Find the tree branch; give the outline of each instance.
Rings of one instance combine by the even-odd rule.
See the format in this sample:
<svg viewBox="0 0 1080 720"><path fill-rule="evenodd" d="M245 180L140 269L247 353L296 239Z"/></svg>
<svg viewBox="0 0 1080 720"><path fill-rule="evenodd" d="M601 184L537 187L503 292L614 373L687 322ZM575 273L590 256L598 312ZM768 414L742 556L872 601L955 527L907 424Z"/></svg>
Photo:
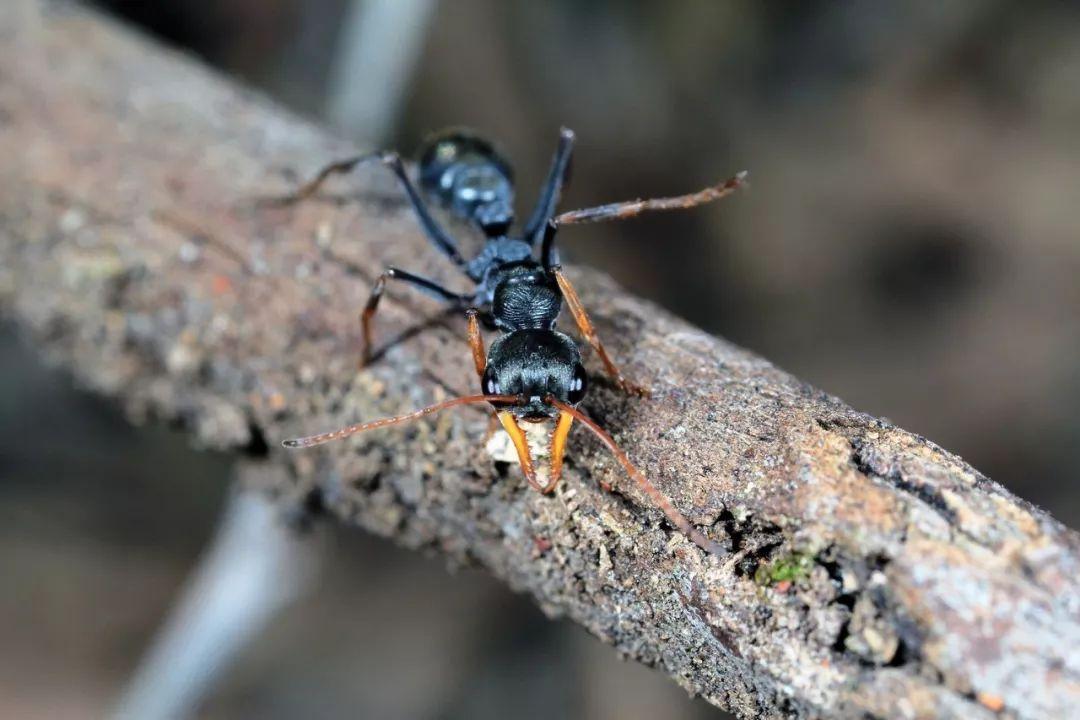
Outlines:
<svg viewBox="0 0 1080 720"><path fill-rule="evenodd" d="M455 562L479 564L556 615L566 614L627 655L661 667L688 689L745 717L1065 717L1080 704L1079 536L928 441L849 408L737 347L708 336L588 271L570 272L606 341L629 375L654 389L651 400L630 399L608 387L597 387L585 405L685 515L732 554L709 557L672 528L586 433L573 434L565 484L553 497L542 497L480 449L486 416L468 409L308 452L285 452L278 440L400 411L475 388L462 319L441 315L428 300L394 294L377 324L384 342L401 335L374 367L358 372L357 312L383 264L396 264L458 282L425 245L392 180L371 169L337 185L347 195L288 208L257 208L252 199L283 193L315 168L352 150L213 74L89 14L36 0L8 0L0 14L0 302L53 359L73 370L85 385L121 400L134 416L181 419L199 443L261 457L287 479L269 488L285 502L318 501L334 516L410 546L443 553Z"/></svg>

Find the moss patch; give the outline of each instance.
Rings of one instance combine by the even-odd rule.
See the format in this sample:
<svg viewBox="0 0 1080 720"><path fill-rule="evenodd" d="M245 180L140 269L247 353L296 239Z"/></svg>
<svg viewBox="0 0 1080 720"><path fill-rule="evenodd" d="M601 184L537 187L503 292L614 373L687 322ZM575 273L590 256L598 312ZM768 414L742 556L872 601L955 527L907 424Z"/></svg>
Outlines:
<svg viewBox="0 0 1080 720"><path fill-rule="evenodd" d="M813 567L813 556L807 553L793 552L772 559L758 566L754 574L754 579L757 584L767 586L786 581L795 582L808 577Z"/></svg>

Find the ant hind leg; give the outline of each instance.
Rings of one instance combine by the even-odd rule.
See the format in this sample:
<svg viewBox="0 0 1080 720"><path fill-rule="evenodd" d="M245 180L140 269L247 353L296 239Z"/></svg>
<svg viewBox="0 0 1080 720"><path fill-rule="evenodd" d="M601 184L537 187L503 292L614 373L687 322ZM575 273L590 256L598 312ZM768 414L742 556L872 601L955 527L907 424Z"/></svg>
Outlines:
<svg viewBox="0 0 1080 720"><path fill-rule="evenodd" d="M360 165L372 161L378 161L394 173L405 190L410 204L429 240L448 258L459 268L465 269L467 262L460 252L454 239L439 224L432 215L408 175L400 156L394 151L378 151L331 163L320 170L313 179L298 188L295 192L280 199L277 204L288 205L307 199L316 193L326 180L333 176L350 172Z"/></svg>
<svg viewBox="0 0 1080 720"><path fill-rule="evenodd" d="M381 151L352 157L331 163L325 166L310 180L299 187L294 192L279 199L278 204L288 205L303 201L313 196L330 177L351 172L359 165L381 158Z"/></svg>
<svg viewBox="0 0 1080 720"><path fill-rule="evenodd" d="M404 165L399 155L394 152L386 152L381 155L382 163L390 169L397 176L407 195L410 203L428 238L443 254L462 270L466 270L467 262L461 254L453 237L445 231L432 215L420 194L406 172Z"/></svg>
<svg viewBox="0 0 1080 720"><path fill-rule="evenodd" d="M674 197L635 200L610 204L563 213L553 219L556 225L579 224L627 219L651 211L663 211L692 208L718 200L730 194L746 183L747 173L743 171L717 185L708 187L697 192Z"/></svg>
<svg viewBox="0 0 1080 720"><path fill-rule="evenodd" d="M634 383L623 376L602 344L590 319L573 286L565 276L559 266L552 266L550 270L557 282L570 311L579 329L586 340L599 356L608 374L624 392L644 397L649 395L648 389Z"/></svg>
<svg viewBox="0 0 1080 720"><path fill-rule="evenodd" d="M388 280L398 280L409 284L433 298L458 305L468 305L473 301L473 297L455 293L428 279L390 266L377 279L367 302L361 314L362 335L363 339L362 366L369 364L373 359L372 322Z"/></svg>

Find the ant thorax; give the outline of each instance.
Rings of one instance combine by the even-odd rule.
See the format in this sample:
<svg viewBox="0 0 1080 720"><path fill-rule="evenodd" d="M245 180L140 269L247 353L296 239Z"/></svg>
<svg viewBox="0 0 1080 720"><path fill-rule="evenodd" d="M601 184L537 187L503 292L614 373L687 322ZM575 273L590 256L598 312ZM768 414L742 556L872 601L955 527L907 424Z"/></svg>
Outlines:
<svg viewBox="0 0 1080 720"><path fill-rule="evenodd" d="M532 260L533 248L527 243L519 239L505 236L487 240L476 257L468 262L467 273L489 290L493 290L497 278L492 278L491 273L497 273L502 268L515 263L526 263Z"/></svg>

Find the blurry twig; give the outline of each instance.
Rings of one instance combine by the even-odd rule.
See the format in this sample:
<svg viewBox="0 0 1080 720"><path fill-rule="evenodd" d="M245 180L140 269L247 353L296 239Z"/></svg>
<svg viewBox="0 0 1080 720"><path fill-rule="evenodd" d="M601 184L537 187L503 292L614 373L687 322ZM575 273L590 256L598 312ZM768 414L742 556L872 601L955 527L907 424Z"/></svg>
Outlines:
<svg viewBox="0 0 1080 720"><path fill-rule="evenodd" d="M436 8L434 0L351 0L341 33L329 91L329 113L334 123L346 131L361 144L378 146L385 141L398 115L415 66L419 59L428 24Z"/></svg>
<svg viewBox="0 0 1080 720"><path fill-rule="evenodd" d="M262 493L237 488L229 500L212 544L187 582L181 596L131 680L113 716L115 720L166 720L193 716L201 700L207 696L237 654L278 614L314 586L320 568L320 544L312 533L301 534L283 522L280 508Z"/></svg>

